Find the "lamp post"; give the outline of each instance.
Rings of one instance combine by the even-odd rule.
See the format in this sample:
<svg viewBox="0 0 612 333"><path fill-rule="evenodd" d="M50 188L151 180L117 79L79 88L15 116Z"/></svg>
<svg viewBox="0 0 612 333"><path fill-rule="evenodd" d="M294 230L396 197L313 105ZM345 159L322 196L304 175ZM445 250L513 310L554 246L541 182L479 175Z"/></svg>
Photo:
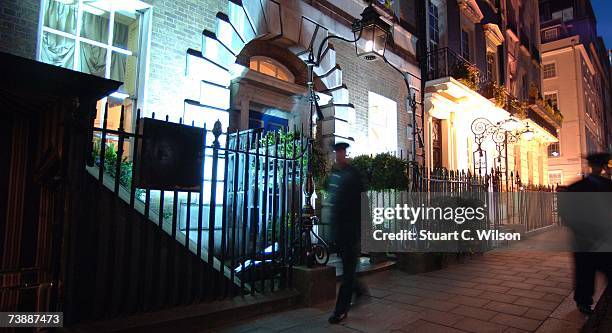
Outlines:
<svg viewBox="0 0 612 333"><path fill-rule="evenodd" d="M348 39L335 35L326 36L318 46L317 51L311 46L306 64L308 71L308 80L307 84L310 107L308 149L307 174L304 186L305 203L302 208L301 229L302 235L305 235L305 243L301 254L303 263L310 267L315 264L315 251L312 245L311 236L314 222L317 218L314 214L314 209L311 202L314 191L314 180L312 160L312 146L314 142L314 116L322 120L323 115L319 105L314 85L314 68L320 65L323 49L326 43L334 38L349 43L355 43L357 56L368 61L373 61L384 57L387 41L391 35L391 26L382 19L370 1L368 5L361 14L361 19L357 20L352 24L353 40Z"/></svg>
<svg viewBox="0 0 612 333"><path fill-rule="evenodd" d="M504 172L508 171L508 163L507 159L508 153L508 144L515 143L522 137L530 142L533 139L534 133L529 127L528 123L525 124L517 118L512 117L495 123L486 118L476 118L471 125L471 129L474 136L477 147L473 154L474 166L474 173L482 174L482 170L487 171L487 151L482 149L483 142L490 137L496 146L497 155L496 159L499 167L501 166L502 154L504 159Z"/></svg>

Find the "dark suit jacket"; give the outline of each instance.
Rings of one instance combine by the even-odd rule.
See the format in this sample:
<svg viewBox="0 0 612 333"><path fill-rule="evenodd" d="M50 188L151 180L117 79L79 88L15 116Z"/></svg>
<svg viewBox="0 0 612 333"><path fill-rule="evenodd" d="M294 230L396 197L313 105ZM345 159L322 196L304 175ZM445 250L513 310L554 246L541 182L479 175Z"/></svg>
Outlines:
<svg viewBox="0 0 612 333"><path fill-rule="evenodd" d="M591 175L567 187L565 192L558 193L558 198L559 212L565 225L569 227L573 232L575 241L576 251L582 252L601 251L608 251L612 250L612 204L609 192L612 192L612 180L598 176Z"/></svg>
<svg viewBox="0 0 612 333"><path fill-rule="evenodd" d="M329 192L330 213L332 230L332 236L337 244L340 248L356 245L359 241L361 232L361 223L360 219L361 211L361 194L364 189L358 170L350 165L348 165L343 168L335 168L330 176L328 188Z"/></svg>

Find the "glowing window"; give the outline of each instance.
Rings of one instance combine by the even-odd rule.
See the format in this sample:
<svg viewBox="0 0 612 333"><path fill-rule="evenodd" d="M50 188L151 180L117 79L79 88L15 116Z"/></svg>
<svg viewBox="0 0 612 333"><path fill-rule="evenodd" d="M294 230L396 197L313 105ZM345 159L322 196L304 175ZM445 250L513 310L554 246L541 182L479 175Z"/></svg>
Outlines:
<svg viewBox="0 0 612 333"><path fill-rule="evenodd" d="M250 69L275 78L285 81L290 82L294 82L294 77L292 73L284 66L278 62L270 58L258 56L250 57L250 63L249 65Z"/></svg>
<svg viewBox="0 0 612 333"><path fill-rule="evenodd" d="M545 93L544 96L544 100L548 102L549 101L553 106L558 108L558 94L556 93Z"/></svg>
<svg viewBox="0 0 612 333"><path fill-rule="evenodd" d="M390 99L372 92L368 92L368 138L367 153L371 154L397 151L398 146L397 123L397 103Z"/></svg>

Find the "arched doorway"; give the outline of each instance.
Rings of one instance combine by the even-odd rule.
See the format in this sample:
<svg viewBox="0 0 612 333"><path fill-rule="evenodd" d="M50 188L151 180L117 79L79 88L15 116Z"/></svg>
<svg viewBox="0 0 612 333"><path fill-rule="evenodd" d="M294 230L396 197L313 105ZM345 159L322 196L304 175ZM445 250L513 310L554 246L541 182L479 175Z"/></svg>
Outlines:
<svg viewBox="0 0 612 333"><path fill-rule="evenodd" d="M291 130L305 125L309 108L309 103L306 96L307 90L305 79L307 74L303 61L286 49L271 42L262 40L254 40L246 45L237 58L237 63L247 68L243 75L231 81L230 128L242 130L260 128L266 131Z"/></svg>

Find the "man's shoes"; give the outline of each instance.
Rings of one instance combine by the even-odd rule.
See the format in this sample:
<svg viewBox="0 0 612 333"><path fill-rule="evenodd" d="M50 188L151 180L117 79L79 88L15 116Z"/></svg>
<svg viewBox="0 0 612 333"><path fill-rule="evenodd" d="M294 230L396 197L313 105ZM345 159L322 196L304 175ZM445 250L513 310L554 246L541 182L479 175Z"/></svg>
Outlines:
<svg viewBox="0 0 612 333"><path fill-rule="evenodd" d="M590 305L584 305L578 304L577 307L580 312L586 315L590 315L594 314L594 312Z"/></svg>
<svg viewBox="0 0 612 333"><path fill-rule="evenodd" d="M331 324L338 324L342 321L347 318L347 313L343 313L339 314L334 313L330 318L329 316L328 322Z"/></svg>

